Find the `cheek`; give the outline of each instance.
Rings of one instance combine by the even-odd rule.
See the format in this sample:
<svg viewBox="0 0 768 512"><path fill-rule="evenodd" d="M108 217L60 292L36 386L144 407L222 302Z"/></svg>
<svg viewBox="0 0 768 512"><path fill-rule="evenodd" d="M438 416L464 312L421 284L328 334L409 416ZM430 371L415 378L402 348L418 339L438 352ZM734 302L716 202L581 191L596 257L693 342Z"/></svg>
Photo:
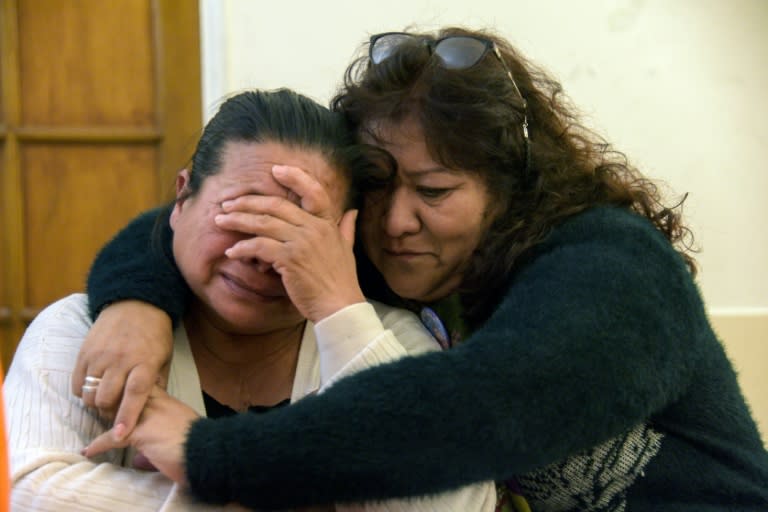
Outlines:
<svg viewBox="0 0 768 512"><path fill-rule="evenodd" d="M244 237L231 232L222 232L214 228L200 234L196 240L193 249L207 260L211 260L221 258L226 258L225 251L244 238Z"/></svg>
<svg viewBox="0 0 768 512"><path fill-rule="evenodd" d="M174 255L180 267L184 265L188 269L194 268L198 269L216 259L226 257L224 252L242 238L233 233L219 230L206 219L197 219L193 222L187 222L180 225L174 234Z"/></svg>
<svg viewBox="0 0 768 512"><path fill-rule="evenodd" d="M487 223L482 212L475 209L463 209L457 208L447 214L441 215L434 215L424 214L422 220L426 229L435 241L442 246L444 250L450 252L456 257L464 259L470 257L485 234Z"/></svg>

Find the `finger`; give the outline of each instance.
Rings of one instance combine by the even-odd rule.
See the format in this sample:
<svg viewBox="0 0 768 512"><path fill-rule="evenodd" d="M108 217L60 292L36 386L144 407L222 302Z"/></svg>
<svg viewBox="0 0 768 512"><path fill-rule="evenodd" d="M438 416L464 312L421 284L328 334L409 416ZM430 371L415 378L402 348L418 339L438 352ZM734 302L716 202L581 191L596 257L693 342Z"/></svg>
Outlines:
<svg viewBox="0 0 768 512"><path fill-rule="evenodd" d="M285 197L249 194L222 202L223 215L238 212L252 215L231 218L241 221L258 222L260 216L268 216L278 218L295 225L300 224L301 220L310 214L301 208L298 202L294 202ZM238 231L248 232L249 223L227 229Z"/></svg>
<svg viewBox="0 0 768 512"><path fill-rule="evenodd" d="M122 439L123 436L128 435L132 432L146 403L155 384L155 378L154 373L149 370L149 368L143 365L135 366L129 373L125 385L123 396L119 408L115 417L116 435L118 439Z"/></svg>
<svg viewBox="0 0 768 512"><path fill-rule="evenodd" d="M82 388L85 383L85 379L88 369L88 363L86 360L87 356L81 351L80 351L77 358L71 381L71 390L74 395L83 398ZM102 375L99 372L98 376Z"/></svg>
<svg viewBox="0 0 768 512"><path fill-rule="evenodd" d="M342 236L347 242L354 243L356 221L358 214L358 210L354 209L353 210L349 210L344 213L339 224L339 230Z"/></svg>
<svg viewBox="0 0 768 512"><path fill-rule="evenodd" d="M318 216L326 218L333 218L334 214L330 199L324 186L312 175L297 167L281 165L275 165L272 169L272 173L277 182L297 195L301 200L300 204L303 209Z"/></svg>
<svg viewBox="0 0 768 512"><path fill-rule="evenodd" d="M230 248L225 251L225 255L231 259L257 259L265 264L272 265L281 258L284 250L283 242L264 237L257 237L243 240L238 242Z"/></svg>
<svg viewBox="0 0 768 512"><path fill-rule="evenodd" d="M91 443L82 450L81 454L90 458L110 450L118 448L124 448L130 444L126 441L121 441L119 442L115 440L112 430L108 430L95 438Z"/></svg>
<svg viewBox="0 0 768 512"><path fill-rule="evenodd" d="M95 406L101 410L113 412L118 408L123 391L124 385L127 378L128 369L124 369L120 367L109 367L101 377L101 381L95 394Z"/></svg>
<svg viewBox="0 0 768 512"><path fill-rule="evenodd" d="M96 397L101 383L88 382L87 379L91 377L100 378L101 373L94 370L88 370L87 375L82 378L83 383L80 388L79 395L81 397L83 404L87 407L96 407Z"/></svg>
<svg viewBox="0 0 768 512"><path fill-rule="evenodd" d="M214 220L216 225L222 229L254 236L262 236L271 238L281 241L291 238L292 231L295 227L304 225L316 218L312 215L293 205L297 212L289 217L278 215L273 215L268 213L260 214L240 212L234 212L215 215Z"/></svg>

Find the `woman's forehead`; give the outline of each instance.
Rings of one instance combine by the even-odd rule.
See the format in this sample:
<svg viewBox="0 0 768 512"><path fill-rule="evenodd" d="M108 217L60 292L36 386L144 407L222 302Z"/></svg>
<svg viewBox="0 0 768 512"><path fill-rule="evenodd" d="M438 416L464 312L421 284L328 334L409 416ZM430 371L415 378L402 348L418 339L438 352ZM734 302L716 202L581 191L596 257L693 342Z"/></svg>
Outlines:
<svg viewBox="0 0 768 512"><path fill-rule="evenodd" d="M222 153L222 160L218 175L220 187L234 191L238 189L242 190L241 194L252 193L286 196L288 191L273 178L272 169L274 165L285 165L299 167L319 181L329 193L341 192L345 194L348 186L347 180L342 171L333 166L319 150L295 147L275 142L228 142Z"/></svg>

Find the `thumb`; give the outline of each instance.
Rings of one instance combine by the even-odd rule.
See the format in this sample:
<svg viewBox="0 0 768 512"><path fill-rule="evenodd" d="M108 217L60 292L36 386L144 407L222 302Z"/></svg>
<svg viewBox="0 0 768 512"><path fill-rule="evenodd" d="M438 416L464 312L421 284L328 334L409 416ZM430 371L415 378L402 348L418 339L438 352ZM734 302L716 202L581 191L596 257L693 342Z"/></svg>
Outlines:
<svg viewBox="0 0 768 512"><path fill-rule="evenodd" d="M117 440L122 440L124 437L132 432L136 425L149 397L153 390L154 383L152 374L146 366L140 365L133 369L126 382L124 394L114 422L117 428L113 429Z"/></svg>
<svg viewBox="0 0 768 512"><path fill-rule="evenodd" d="M109 430L96 437L92 442L81 451L81 454L90 458L115 448L124 448L130 444L126 441L116 441L113 431Z"/></svg>
<svg viewBox="0 0 768 512"><path fill-rule="evenodd" d="M359 212L356 208L345 212L342 217L339 223L339 228L343 238L349 242L354 244L356 220Z"/></svg>

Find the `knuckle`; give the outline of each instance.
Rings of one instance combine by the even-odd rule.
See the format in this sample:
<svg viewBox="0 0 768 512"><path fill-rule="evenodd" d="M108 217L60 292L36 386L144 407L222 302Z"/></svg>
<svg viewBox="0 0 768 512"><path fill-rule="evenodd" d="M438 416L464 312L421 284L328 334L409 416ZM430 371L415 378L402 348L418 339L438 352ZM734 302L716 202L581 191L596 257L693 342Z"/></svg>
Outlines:
<svg viewBox="0 0 768 512"><path fill-rule="evenodd" d="M265 211L268 213L275 213L279 211L283 206L286 202L285 198L278 196L272 196L267 198Z"/></svg>
<svg viewBox="0 0 768 512"><path fill-rule="evenodd" d="M267 226L270 222L272 218L269 212L263 212L265 213L261 213L256 216L256 222L259 228L263 228Z"/></svg>
<svg viewBox="0 0 768 512"><path fill-rule="evenodd" d="M111 396L107 396L106 394L100 394L94 398L94 405L100 410L110 410L114 405L114 401Z"/></svg>
<svg viewBox="0 0 768 512"><path fill-rule="evenodd" d="M129 395L143 395L148 394L151 389L153 384L150 378L141 378L139 379L130 379L126 384L125 389L125 393Z"/></svg>

